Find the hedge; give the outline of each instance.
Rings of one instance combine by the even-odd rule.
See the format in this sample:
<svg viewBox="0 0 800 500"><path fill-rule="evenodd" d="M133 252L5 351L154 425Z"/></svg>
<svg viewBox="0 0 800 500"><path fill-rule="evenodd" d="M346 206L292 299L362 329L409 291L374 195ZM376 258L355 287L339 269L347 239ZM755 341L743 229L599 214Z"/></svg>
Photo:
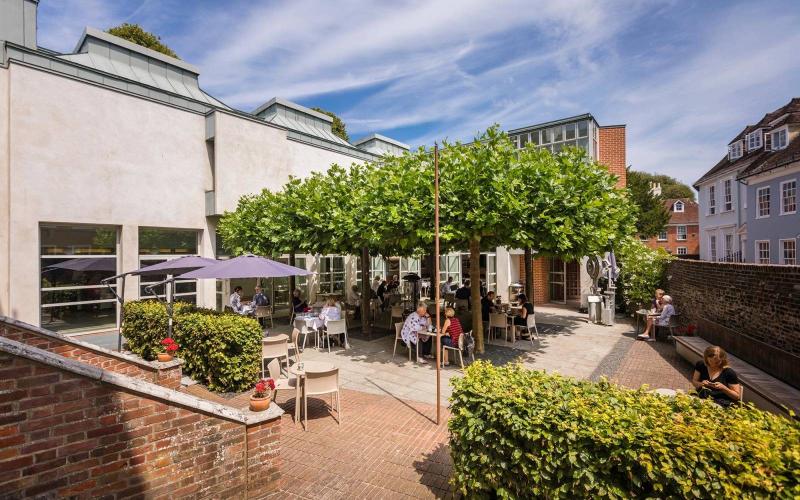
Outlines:
<svg viewBox="0 0 800 500"><path fill-rule="evenodd" d="M570 497L639 498L793 498L800 496L800 422L747 407L726 410L688 395L665 397L619 387L604 380L596 383L526 370L519 365L497 367L478 361L466 369L465 378L454 378L451 401L450 444L454 467L453 484L469 498L566 498Z"/></svg>
<svg viewBox="0 0 800 500"><path fill-rule="evenodd" d="M257 381L261 368L261 342L263 335L261 328L256 320L234 314L224 314L208 309L202 309L187 303L178 302L174 304L173 327L173 337L180 346L177 356L184 360L183 373L208 385L211 390L223 392L234 392L249 389ZM164 305L152 300L126 302L123 331L130 350L148 360L153 360L162 349L161 342L167 335L167 317Z"/></svg>

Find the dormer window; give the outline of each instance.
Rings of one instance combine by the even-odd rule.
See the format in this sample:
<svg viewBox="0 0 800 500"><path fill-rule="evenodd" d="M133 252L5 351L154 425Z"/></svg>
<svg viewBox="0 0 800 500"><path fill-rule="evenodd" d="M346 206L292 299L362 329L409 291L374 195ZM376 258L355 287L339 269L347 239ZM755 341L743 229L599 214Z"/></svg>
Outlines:
<svg viewBox="0 0 800 500"><path fill-rule="evenodd" d="M772 132L771 131L772 143L772 150L780 150L786 148L788 144L788 128L785 126L781 128Z"/></svg>
<svg viewBox="0 0 800 500"><path fill-rule="evenodd" d="M747 147L748 151L752 151L758 149L762 147L762 133L761 129L758 129L748 134L747 135Z"/></svg>
<svg viewBox="0 0 800 500"><path fill-rule="evenodd" d="M683 213L684 211L684 203L681 201L676 201L673 206L673 210L674 212Z"/></svg>
<svg viewBox="0 0 800 500"><path fill-rule="evenodd" d="M742 157L743 153L743 145L741 139L729 145L729 160L734 160Z"/></svg>

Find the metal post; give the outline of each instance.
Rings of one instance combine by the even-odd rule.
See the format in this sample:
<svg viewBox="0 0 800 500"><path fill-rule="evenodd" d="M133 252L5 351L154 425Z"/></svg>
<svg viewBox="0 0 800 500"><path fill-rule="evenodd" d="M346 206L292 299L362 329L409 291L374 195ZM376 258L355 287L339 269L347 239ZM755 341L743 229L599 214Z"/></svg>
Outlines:
<svg viewBox="0 0 800 500"><path fill-rule="evenodd" d="M119 319L118 332L118 352L121 352L122 339L122 335L121 331L124 320L124 305L125 285L126 275L122 275L122 289L120 295L119 301L120 307Z"/></svg>
<svg viewBox="0 0 800 500"><path fill-rule="evenodd" d="M441 416L440 393L440 369L441 344L440 295L441 293L439 284L440 276L439 272L440 260L439 217L439 179L438 156L438 143L435 143L434 154L434 170L435 192L435 238L434 261L435 277L434 282L436 285L436 305L435 309L436 313L436 353L435 357L436 365L436 424L439 425Z"/></svg>

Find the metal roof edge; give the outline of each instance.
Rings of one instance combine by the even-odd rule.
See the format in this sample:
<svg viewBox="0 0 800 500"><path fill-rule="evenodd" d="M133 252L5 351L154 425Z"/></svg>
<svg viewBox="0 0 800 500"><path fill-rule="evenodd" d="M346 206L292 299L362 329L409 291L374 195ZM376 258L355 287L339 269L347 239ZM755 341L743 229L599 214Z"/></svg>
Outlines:
<svg viewBox="0 0 800 500"><path fill-rule="evenodd" d="M198 75L200 74L199 68L191 64L181 60L128 41L124 39L94 28L86 26L73 52L77 53L84 43L87 37L91 37L96 38L111 44L119 46L124 48L161 61L180 68Z"/></svg>
<svg viewBox="0 0 800 500"><path fill-rule="evenodd" d="M278 97L274 97L262 105L261 105L251 112L254 116L255 115L263 111L276 104L307 114L313 117L321 119L331 123L333 122L333 118L325 114L318 112L306 107L288 100Z"/></svg>
<svg viewBox="0 0 800 500"><path fill-rule="evenodd" d="M597 121L591 113L585 113L583 114L564 118L546 122L539 123L517 128L515 129L511 129L506 132L508 134L521 132L539 128L546 127L566 123L572 121L583 119L592 119L595 123L599 125Z"/></svg>
<svg viewBox="0 0 800 500"><path fill-rule="evenodd" d="M376 139L400 147L404 149L411 150L409 145L383 135L376 133L371 134L353 142L352 144L356 146L367 142L371 140Z"/></svg>

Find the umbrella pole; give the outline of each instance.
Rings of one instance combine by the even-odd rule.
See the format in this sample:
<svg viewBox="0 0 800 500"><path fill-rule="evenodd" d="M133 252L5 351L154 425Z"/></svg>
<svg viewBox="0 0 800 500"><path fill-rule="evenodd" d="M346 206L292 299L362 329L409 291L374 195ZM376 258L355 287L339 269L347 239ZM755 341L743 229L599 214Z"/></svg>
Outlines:
<svg viewBox="0 0 800 500"><path fill-rule="evenodd" d="M434 170L435 192L435 245L434 254L435 266L436 300L436 353L435 357L436 365L436 424L439 425L441 416L440 394L441 362L440 364L441 348L441 331L440 298L439 275L440 258L439 221L439 178L438 155L438 144L435 144L434 153Z"/></svg>
<svg viewBox="0 0 800 500"><path fill-rule="evenodd" d="M172 275L168 275L166 279L171 280L167 286L165 286L165 291L167 294L167 298L168 328L168 337L172 339L173 327L173 301L174 291L175 287L173 277Z"/></svg>

